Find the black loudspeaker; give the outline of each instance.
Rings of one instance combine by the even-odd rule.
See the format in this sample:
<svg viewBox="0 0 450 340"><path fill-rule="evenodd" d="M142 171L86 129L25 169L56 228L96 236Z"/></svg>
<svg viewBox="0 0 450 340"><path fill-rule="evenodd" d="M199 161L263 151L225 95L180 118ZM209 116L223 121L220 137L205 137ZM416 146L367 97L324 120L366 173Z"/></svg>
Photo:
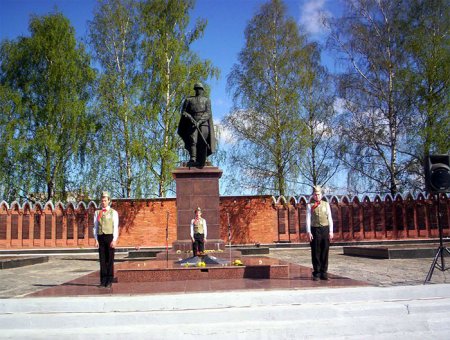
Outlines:
<svg viewBox="0 0 450 340"><path fill-rule="evenodd" d="M424 166L426 191L432 193L443 193L450 192L450 155L430 155L425 157L425 162Z"/></svg>

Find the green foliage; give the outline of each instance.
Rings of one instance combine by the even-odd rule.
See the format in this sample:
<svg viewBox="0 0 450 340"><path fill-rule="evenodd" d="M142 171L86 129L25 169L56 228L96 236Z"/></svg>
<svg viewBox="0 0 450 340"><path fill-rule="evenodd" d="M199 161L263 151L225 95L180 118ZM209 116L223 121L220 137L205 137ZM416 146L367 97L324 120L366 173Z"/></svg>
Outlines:
<svg viewBox="0 0 450 340"><path fill-rule="evenodd" d="M285 8L281 1L273 0L264 5L248 24L245 33L246 44L239 56L239 63L235 64L228 78L228 87L233 90L234 111L225 118L226 125L232 132L235 139L239 146L233 149L231 160L235 167L241 169L243 184L259 193L277 193L284 196L289 190L288 182L297 178L299 158L303 149L306 127L300 115L299 98L299 90L302 85L304 74L303 62L308 58L309 51L304 36L300 35L296 23L291 19L286 17Z"/></svg>
<svg viewBox="0 0 450 340"><path fill-rule="evenodd" d="M204 81L218 73L208 61L201 61L198 56L190 51L190 45L202 36L206 24L205 20L197 22L193 28L189 28L189 12L194 6L194 1L176 1L150 0L146 1L122 0L104 0L99 3L94 19L90 24L90 41L101 69L97 90L98 95L96 106L100 123L96 136L97 145L90 148L96 155L89 172L92 183L99 183L114 188L113 193L117 197L165 196L173 183L171 172L177 165L179 158L180 140L176 133L181 102L190 93L195 82Z"/></svg>
<svg viewBox="0 0 450 340"><path fill-rule="evenodd" d="M213 157L230 170L228 193L249 189L257 193L286 195L295 193L299 185L324 184L334 175L339 165L335 160L335 151L348 170L348 190L352 192L393 193L423 189L422 159L426 153L449 153L450 57L449 42L450 8L445 0L347 0L344 16L328 22L331 29L330 44L346 70L338 75L338 89L343 108L336 125L334 108L335 100L331 77L320 64L320 48L315 44L309 43L292 19L287 18L282 0L272 0L264 4L246 26L245 45L228 78L228 87L233 94L234 108L224 121L232 144L228 155L221 149ZM69 21L60 13L30 17L30 36L0 43L0 197L9 201L31 199L65 199L68 192L93 197L106 188L116 197L164 197L174 189L170 171L180 163L181 142L176 133L181 102L193 92L193 84L199 81L205 83L219 73L210 60L202 60L190 47L202 38L206 27L206 19L191 23L189 14L196 3L191 0L100 0L89 25L89 41L98 74L90 67L91 60L83 45L77 42Z"/></svg>
<svg viewBox="0 0 450 340"><path fill-rule="evenodd" d="M194 1L154 0L143 2L140 7L143 51L144 56L143 69L144 90L141 100L143 107L144 121L146 126L145 137L149 147L146 154L148 170L152 173L158 184L158 190L157 195L161 197L165 196L172 183L171 170L177 166L179 151L182 147L176 131L179 120L179 114L182 102L186 96L193 93L193 86L197 81L206 82L209 78L218 76L218 71L208 59L203 61L189 49L191 44L202 37L207 23L203 20L197 21L191 29L189 25L189 11L194 7Z"/></svg>
<svg viewBox="0 0 450 340"><path fill-rule="evenodd" d="M116 197L130 197L135 196L141 182L149 180L144 170L143 161L146 142L142 137L144 126L142 125L141 104L139 100L141 93L142 82L139 74L142 55L139 44L139 16L136 2L131 0L109 0L99 2L95 12L93 21L89 23L89 38L101 71L98 79L96 109L99 123L96 135L97 144L91 149L93 161L90 171L90 176L94 183L102 183L103 186L112 188L112 195Z"/></svg>
<svg viewBox="0 0 450 340"><path fill-rule="evenodd" d="M14 41L4 41L1 45L1 69L0 73L1 91L2 148L5 156L1 165L7 176L6 198L11 199L26 197L32 192L47 191L46 199L65 198L66 192L70 185L70 173L72 164L82 158L85 145L92 128L92 121L88 115L87 106L90 94L90 87L96 75L89 65L89 58L82 45L76 43L74 31L69 22L62 14L57 13L40 17L32 17L29 26L31 37L21 37Z"/></svg>
<svg viewBox="0 0 450 340"><path fill-rule="evenodd" d="M404 4L404 15L400 20L403 30L407 33L405 37L405 52L408 56L408 69L405 75L409 82L409 90L412 95L414 118L410 131L410 139L408 143L413 151L414 156L409 169L421 179L422 173L423 155L435 153L448 153L450 149L450 117L448 113L450 108L450 55L449 51L450 11L447 1L439 0L426 1L422 0L412 0ZM421 181L412 181L410 186L417 189L423 188Z"/></svg>

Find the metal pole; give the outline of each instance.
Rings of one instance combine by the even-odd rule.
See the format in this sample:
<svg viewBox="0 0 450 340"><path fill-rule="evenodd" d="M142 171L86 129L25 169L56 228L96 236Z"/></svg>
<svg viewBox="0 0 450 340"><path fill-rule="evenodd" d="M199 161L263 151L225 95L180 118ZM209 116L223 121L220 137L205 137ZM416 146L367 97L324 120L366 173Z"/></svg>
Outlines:
<svg viewBox="0 0 450 340"><path fill-rule="evenodd" d="M228 225L228 235L229 247L229 251L230 265L231 263L231 229L230 218L229 213L227 213Z"/></svg>
<svg viewBox="0 0 450 340"><path fill-rule="evenodd" d="M443 240L443 230L441 222L441 218L440 199L440 193L438 193L437 205L438 213L437 218L438 216L438 226L440 243L441 255L441 267L444 272L445 270L445 265L443 249L444 249Z"/></svg>
<svg viewBox="0 0 450 340"><path fill-rule="evenodd" d="M169 233L168 229L169 217L169 211L167 211L166 216L166 268L168 268L168 241Z"/></svg>
<svg viewBox="0 0 450 340"><path fill-rule="evenodd" d="M444 247L443 240L443 229L441 223L440 200L440 193L437 193L437 221L439 233L439 247L437 251L424 283L425 284L430 281L436 266L440 271L444 272L450 268L445 268L444 251L450 256L450 252L448 248ZM438 263L439 257L441 258L441 264Z"/></svg>

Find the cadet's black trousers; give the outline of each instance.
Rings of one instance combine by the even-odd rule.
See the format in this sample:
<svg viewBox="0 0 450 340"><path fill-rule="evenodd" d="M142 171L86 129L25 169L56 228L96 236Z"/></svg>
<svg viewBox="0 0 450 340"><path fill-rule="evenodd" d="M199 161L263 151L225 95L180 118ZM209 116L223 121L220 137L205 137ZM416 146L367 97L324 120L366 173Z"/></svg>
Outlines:
<svg viewBox="0 0 450 340"><path fill-rule="evenodd" d="M103 234L98 236L99 249L100 271L100 282L103 286L113 282L114 272L114 261L115 249L110 246L113 239L113 234Z"/></svg>
<svg viewBox="0 0 450 340"><path fill-rule="evenodd" d="M193 251L193 255L196 256L199 252L203 253L204 251L204 234L196 233L194 234Z"/></svg>
<svg viewBox="0 0 450 340"><path fill-rule="evenodd" d="M328 226L324 227L311 227L311 231L313 238L310 243L313 268L313 275L316 276L327 273L328 265L328 258L330 241L329 236L329 227Z"/></svg>

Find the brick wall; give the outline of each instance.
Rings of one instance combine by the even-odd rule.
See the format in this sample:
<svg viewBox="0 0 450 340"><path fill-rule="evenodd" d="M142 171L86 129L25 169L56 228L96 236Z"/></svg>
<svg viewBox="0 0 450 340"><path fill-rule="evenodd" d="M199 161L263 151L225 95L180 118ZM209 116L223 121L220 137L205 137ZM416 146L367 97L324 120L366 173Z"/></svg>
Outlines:
<svg viewBox="0 0 450 340"><path fill-rule="evenodd" d="M175 199L165 199L161 200L121 200L113 202L113 207L118 211L120 223L119 222L120 234L119 246L136 247L159 247L166 246L166 231L168 228L168 243L169 248L177 238L176 209L176 203Z"/></svg>
<svg viewBox="0 0 450 340"><path fill-rule="evenodd" d="M348 242L366 240L433 238L439 237L437 218L437 197L420 194L416 197L409 195L370 199L366 197L361 200L357 197L326 197L331 205L335 229L335 240ZM10 204L0 201L0 249L14 248L91 247L95 244L92 235L93 217L97 206L95 202L74 204L50 203L32 205L26 202L22 207L17 201ZM285 199L281 197L277 200L272 196L230 196L220 198L220 237L227 245L229 226L232 234L231 244L244 244L251 245L256 243L267 244L278 242L306 243L305 223L306 205L309 198L305 197ZM120 226L120 234L119 247L166 247L166 227L168 231L167 243L170 248L177 239L176 198L168 199L147 199L135 200L129 199L113 200L113 207L119 212ZM445 238L450 235L450 199L443 193L440 200L441 224Z"/></svg>
<svg viewBox="0 0 450 340"><path fill-rule="evenodd" d="M278 240L277 229L277 210L274 206L271 196L241 196L237 197L221 197L220 202L220 216L221 228L220 237L228 244L228 225L231 225L232 244L244 244L267 243L272 243Z"/></svg>

